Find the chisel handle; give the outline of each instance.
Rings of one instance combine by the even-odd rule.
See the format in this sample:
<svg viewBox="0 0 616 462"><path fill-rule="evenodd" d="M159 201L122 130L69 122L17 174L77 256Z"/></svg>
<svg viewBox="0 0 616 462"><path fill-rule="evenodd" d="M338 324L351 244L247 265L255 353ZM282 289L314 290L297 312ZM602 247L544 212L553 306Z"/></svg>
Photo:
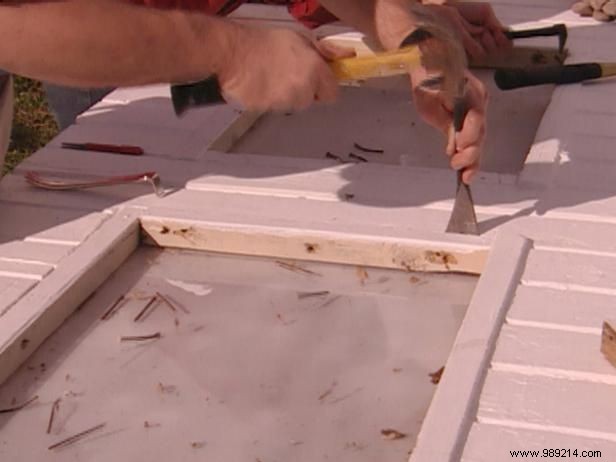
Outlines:
<svg viewBox="0 0 616 462"><path fill-rule="evenodd" d="M603 76L603 67L598 63L579 63L581 64L540 66L535 68L503 69L499 69L495 72L494 77L495 82L499 89L504 90L547 84L567 84L580 82L591 79L596 79Z"/></svg>
<svg viewBox="0 0 616 462"><path fill-rule="evenodd" d="M453 110L453 130L454 142L456 134L462 130L465 118L468 110L468 106L464 98L457 98L454 103ZM462 176L463 170L457 170L456 175L458 188L462 184L463 186Z"/></svg>
<svg viewBox="0 0 616 462"><path fill-rule="evenodd" d="M205 79L194 83L171 85L171 97L175 113L179 116L189 107L195 106L223 104L226 102L222 94L222 91L216 74Z"/></svg>

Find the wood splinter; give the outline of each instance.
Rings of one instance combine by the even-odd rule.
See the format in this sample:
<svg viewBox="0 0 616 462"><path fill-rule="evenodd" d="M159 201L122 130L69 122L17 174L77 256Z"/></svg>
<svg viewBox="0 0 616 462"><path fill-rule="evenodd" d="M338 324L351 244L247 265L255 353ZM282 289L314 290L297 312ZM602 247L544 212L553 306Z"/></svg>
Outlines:
<svg viewBox="0 0 616 462"><path fill-rule="evenodd" d="M349 153L349 158L351 158L360 162L368 162L368 159L353 153Z"/></svg>
<svg viewBox="0 0 616 462"><path fill-rule="evenodd" d="M337 381L333 381L329 388L319 395L318 400L319 402L323 402L328 396L332 394L334 390L337 385Z"/></svg>
<svg viewBox="0 0 616 462"><path fill-rule="evenodd" d="M58 398L53 402L51 410L47 428L46 433L50 435L52 428L55 416L59 409L61 398Z"/></svg>
<svg viewBox="0 0 616 462"><path fill-rule="evenodd" d="M131 341L135 341L135 342L152 340L161 338L162 336L161 332L157 332L155 333L150 335L134 336L124 336L120 338L121 343L122 342Z"/></svg>
<svg viewBox="0 0 616 462"><path fill-rule="evenodd" d="M616 321L604 321L603 325L601 345L601 351L606 358L612 365L612 366L616 367Z"/></svg>
<svg viewBox="0 0 616 462"><path fill-rule="evenodd" d="M347 163L341 157L337 155L330 152L327 152L325 155L326 158L332 159L337 161L340 163Z"/></svg>
<svg viewBox="0 0 616 462"><path fill-rule="evenodd" d="M307 269L300 266L295 263L289 263L282 261L278 261L278 260L274 262L278 265L278 266L282 268L293 272L307 274L307 275L322 276L321 274Z"/></svg>
<svg viewBox="0 0 616 462"><path fill-rule="evenodd" d="M140 320L144 318L149 309L158 299L157 295L155 295L151 297L149 301L145 306L137 315L134 319L134 322L138 322Z"/></svg>
<svg viewBox="0 0 616 462"><path fill-rule="evenodd" d="M359 150L368 153L372 153L383 154L385 150L381 149L369 148L361 145L355 141L354 146L354 147Z"/></svg>
<svg viewBox="0 0 616 462"><path fill-rule="evenodd" d="M174 304L172 304L168 298L159 292L158 291L155 293L155 297L156 296L162 300L173 312L177 312L177 309Z"/></svg>
<svg viewBox="0 0 616 462"><path fill-rule="evenodd" d="M77 434L63 440L48 447L48 451L49 450L59 449L73 444L82 439L86 436L90 434L103 428L107 423L103 423L96 426L81 432Z"/></svg>
<svg viewBox="0 0 616 462"><path fill-rule="evenodd" d="M109 308L101 317L100 319L103 320L107 320L117 312L117 311L122 305L126 299L125 295L121 295Z"/></svg>
<svg viewBox="0 0 616 462"><path fill-rule="evenodd" d="M39 398L38 395L36 395L25 402L18 405L3 409L0 409L0 414L5 413L9 413L18 411L24 408Z"/></svg>
<svg viewBox="0 0 616 462"><path fill-rule="evenodd" d="M329 295L331 293L328 291L317 291L315 292L298 292L297 295L298 299L302 300L303 299L315 297L320 297Z"/></svg>

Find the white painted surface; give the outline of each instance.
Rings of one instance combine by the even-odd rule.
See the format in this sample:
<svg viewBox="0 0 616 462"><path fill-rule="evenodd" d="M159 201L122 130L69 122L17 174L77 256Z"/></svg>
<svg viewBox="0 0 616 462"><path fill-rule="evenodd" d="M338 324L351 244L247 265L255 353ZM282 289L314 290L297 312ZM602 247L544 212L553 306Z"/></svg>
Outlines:
<svg viewBox="0 0 616 462"><path fill-rule="evenodd" d="M29 290L36 285L37 281L30 279L4 276L0 276L0 318L14 303L17 300L25 294Z"/></svg>
<svg viewBox="0 0 616 462"><path fill-rule="evenodd" d="M28 361L0 390L0 407L36 394L40 401L17 414L0 416L0 458L16 462L38 460L201 460L313 460L403 461L412 447L436 387L428 375L444 365L477 281L472 276L408 274L402 271L367 269L360 273L355 267L310 263L301 266L315 274L293 272L269 260L145 248L137 251ZM178 303L177 313L162 304L140 322L132 321L146 301L131 299L107 322L99 318L120 294L144 295L159 291ZM108 422L104 432L63 451L47 451L50 444L99 422ZM162 331L162 339L141 345L119 342L119 336L147 334ZM44 434L52 401L63 396L51 435ZM389 427L409 435L399 441L385 441L380 432ZM33 429L25 434L37 437L32 441L24 437L23 428ZM328 291L324 296L306 296L306 293ZM144 429L144 420L161 426ZM203 448L191 448L192 442L203 442Z"/></svg>
<svg viewBox="0 0 616 462"><path fill-rule="evenodd" d="M433 460L459 460L467 433L474 418L480 391L503 319L512 299L514 290L518 283L525 259L530 247L530 242L516 235L501 235L496 241L476 290L446 366L446 371L428 412L425 425L419 435L417 447L410 458L411 462Z"/></svg>
<svg viewBox="0 0 616 462"><path fill-rule="evenodd" d="M611 295L592 294L580 292L522 286L518 288L507 317L508 324L515 326L533 326L572 332L593 332L598 335L600 334L602 321L614 314L613 299Z"/></svg>
<svg viewBox="0 0 616 462"><path fill-rule="evenodd" d="M480 393L478 413L468 439L455 427L454 445L464 446L462 461L511 461L508 449L557 445L604 449L603 460L614 460L613 373L605 368L600 351L591 346L604 316L612 317L616 284L614 280L616 192L613 180L615 162L611 130L616 104L616 86L608 82L558 87L542 120L524 169L518 177L483 174L473 186L483 236L477 239L443 234L452 204L453 172L378 164L337 166L334 162L317 159L211 152L198 151L219 137L240 115L230 107L218 112L199 109L180 121L175 120L163 87L117 91L81 119L72 135L130 140L131 132L153 153L139 160L90 154L86 164L76 153L48 147L21 167L46 171L99 174L156 168L170 187L188 187L160 201L139 185L71 194L34 191L15 175L4 178L0 185L0 205L10 204L26 218L14 219L17 232L5 237L11 240L30 240L30 231L47 232L45 221L29 230L26 217L39 218L30 206L58 207L77 215L61 219L70 223L91 212L114 215L128 209L139 215L176 209L178 217L187 214L198 220L244 226L257 225L344 235L357 234L419 240L489 249L500 233L521 234L535 243L506 319L507 325L499 339L483 389L479 380L472 393ZM613 60L614 25L601 25L568 12L568 2L492 1L501 19L508 24L544 25L561 20L571 25L568 44L572 61ZM71 255L55 269L13 261L1 263L2 276L42 284L67 262ZM64 240L76 243L99 235L95 224L91 234L87 226ZM444 437L451 441L453 433L431 426L436 435L429 443L437 446ZM445 447L420 459L431 462ZM516 130L509 127L503 136L516 136ZM498 110L498 98L494 98L491 111ZM71 235L71 225L59 234ZM442 385L453 380L446 373ZM472 402L467 411L472 421Z"/></svg>
<svg viewBox="0 0 616 462"><path fill-rule="evenodd" d="M538 460L538 456L529 454L525 457L518 453L518 457L514 459L509 451L538 451L539 455L543 456L546 449L545 459L549 460L552 453L552 459L565 461L579 459L583 460L582 454L589 456L586 460L610 460L611 456L616 453L616 443L608 441L571 435L565 435L535 428L527 429L509 428L496 425L482 423L473 425L469 435L466 451L461 462L491 462L513 460L529 462ZM554 456L556 449L565 457L558 457ZM578 456L574 456L576 449ZM600 451L599 455L595 451Z"/></svg>
<svg viewBox="0 0 616 462"><path fill-rule="evenodd" d="M232 152L324 159L326 153L330 152L350 162L358 161L348 157L349 152L359 155L371 162L415 167L448 168L448 159L443 153L445 141L443 134L438 131L427 129L412 105L408 77L369 81L361 87L351 87L341 88L340 101L334 105L319 105L306 111L294 114L264 115L245 136L241 137L231 148ZM530 88L515 92L497 92L490 71L476 71L493 96L490 104L499 109L489 113L488 124L491 128L482 160L482 171L515 174L520 171L535 136L538 124L551 98L551 93L544 88ZM368 153L354 147L354 142L364 146L385 150L382 154ZM516 127L516 137L506 136L511 125Z"/></svg>
<svg viewBox="0 0 616 462"><path fill-rule="evenodd" d="M477 417L479 423L486 422L512 428L531 429L535 428L540 431L550 431L567 435L578 436L616 442L613 419L616 403L613 397L614 385L578 380L557 379L548 377L519 375L506 372L495 371L486 378Z"/></svg>

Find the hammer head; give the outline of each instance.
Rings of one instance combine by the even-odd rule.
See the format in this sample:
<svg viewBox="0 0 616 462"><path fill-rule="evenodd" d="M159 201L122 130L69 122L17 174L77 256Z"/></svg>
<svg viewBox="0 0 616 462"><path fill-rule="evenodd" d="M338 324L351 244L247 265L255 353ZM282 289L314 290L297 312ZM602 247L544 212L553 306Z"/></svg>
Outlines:
<svg viewBox="0 0 616 462"><path fill-rule="evenodd" d="M430 87L435 87L444 92L451 102L462 96L464 92L465 72L468 66L465 50L460 40L452 31L452 27L441 18L433 14L433 12L418 2L413 2L410 7L411 11L417 22L419 34L412 34L417 36L415 43L420 47L422 58L422 63L428 74L426 85Z"/></svg>

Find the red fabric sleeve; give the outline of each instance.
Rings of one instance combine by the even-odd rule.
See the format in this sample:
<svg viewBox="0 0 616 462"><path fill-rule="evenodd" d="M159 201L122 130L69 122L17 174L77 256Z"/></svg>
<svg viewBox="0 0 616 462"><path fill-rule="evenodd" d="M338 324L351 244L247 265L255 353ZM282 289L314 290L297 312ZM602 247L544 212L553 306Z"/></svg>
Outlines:
<svg viewBox="0 0 616 462"><path fill-rule="evenodd" d="M337 20L337 17L332 14L320 5L318 0L290 0L288 7L289 11L296 19L309 28L314 28L324 24L332 22Z"/></svg>
<svg viewBox="0 0 616 462"><path fill-rule="evenodd" d="M190 10L198 10L210 14L228 14L246 1L244 0L130 0L132 3L161 8L174 8ZM263 3L276 4L286 4L290 12L296 19L309 28L314 28L320 25L335 21L338 19L319 4L318 0L264 0Z"/></svg>
<svg viewBox="0 0 616 462"><path fill-rule="evenodd" d="M244 2L243 0L130 0L131 3L154 7L169 9L180 9L196 11L200 11L205 13L214 15L219 13L224 14L228 14Z"/></svg>

